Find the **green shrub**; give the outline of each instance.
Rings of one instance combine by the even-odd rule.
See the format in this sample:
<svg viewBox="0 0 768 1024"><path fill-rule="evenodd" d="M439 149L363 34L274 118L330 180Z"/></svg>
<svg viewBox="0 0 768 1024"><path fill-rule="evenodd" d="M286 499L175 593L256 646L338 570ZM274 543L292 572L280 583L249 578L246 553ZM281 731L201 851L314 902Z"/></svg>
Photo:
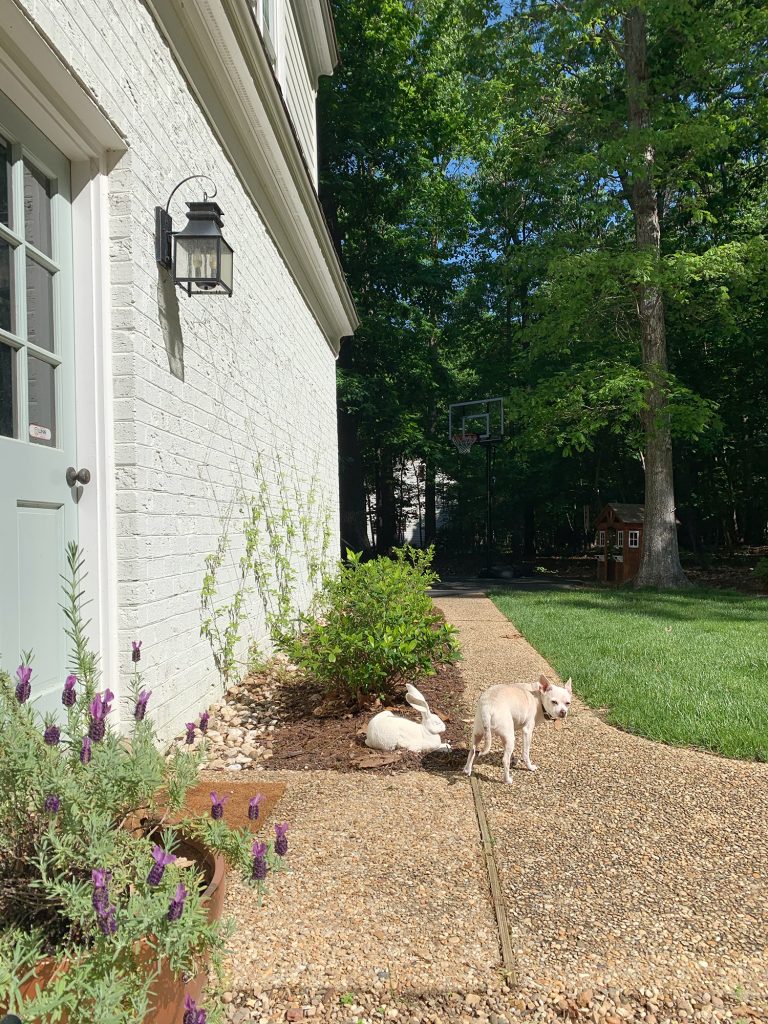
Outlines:
<svg viewBox="0 0 768 1024"><path fill-rule="evenodd" d="M395 550L393 558L380 558L363 563L360 555L349 552L337 575L326 581L313 606L313 614L303 617L298 637L285 635L278 638L278 645L305 672L319 681L330 691L348 691L353 694L391 694L398 683L434 674L436 665L456 660L459 655L455 630L444 622L433 606L426 590L438 579L431 567L433 548L424 551L407 547Z"/></svg>
<svg viewBox="0 0 768 1024"><path fill-rule="evenodd" d="M757 579L761 589L768 589L768 558L761 558L757 563L754 570L755 578Z"/></svg>

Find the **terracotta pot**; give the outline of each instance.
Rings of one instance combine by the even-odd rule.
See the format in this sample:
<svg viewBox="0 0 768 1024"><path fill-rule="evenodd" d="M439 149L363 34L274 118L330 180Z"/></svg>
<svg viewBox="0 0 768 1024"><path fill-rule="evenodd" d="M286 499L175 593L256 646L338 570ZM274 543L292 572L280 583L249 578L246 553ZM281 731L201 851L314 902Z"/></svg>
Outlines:
<svg viewBox="0 0 768 1024"><path fill-rule="evenodd" d="M205 986L207 972L204 968L194 977L185 982L183 977L172 973L165 961L153 982L153 995L148 1013L142 1024L181 1024L185 998L187 994L198 1002ZM178 843L177 854L196 861L209 881L201 897L207 907L209 923L221 919L226 893L226 863L222 857L213 853L191 839L185 839ZM68 971L67 962L46 958L38 963L35 975L21 986L21 994L24 1001L32 998L58 974ZM141 960L154 967L154 951L146 944L145 955L139 955ZM23 1024L36 1024L27 1021L22 1017ZM60 1024L68 1024L65 1016Z"/></svg>

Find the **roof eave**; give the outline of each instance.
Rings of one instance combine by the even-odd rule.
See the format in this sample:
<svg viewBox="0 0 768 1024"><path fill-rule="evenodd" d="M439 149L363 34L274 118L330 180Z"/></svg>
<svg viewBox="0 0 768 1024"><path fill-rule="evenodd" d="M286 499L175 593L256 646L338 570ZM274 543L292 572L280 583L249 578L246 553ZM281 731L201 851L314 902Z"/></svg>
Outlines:
<svg viewBox="0 0 768 1024"><path fill-rule="evenodd" d="M302 44L308 64L313 85L316 90L320 76L330 76L340 61L340 57L330 0L301 0L293 8Z"/></svg>
<svg viewBox="0 0 768 1024"><path fill-rule="evenodd" d="M146 0L149 8L210 124L334 353L338 355L341 339L352 334L359 322L349 287L280 92L249 9L245 0Z"/></svg>

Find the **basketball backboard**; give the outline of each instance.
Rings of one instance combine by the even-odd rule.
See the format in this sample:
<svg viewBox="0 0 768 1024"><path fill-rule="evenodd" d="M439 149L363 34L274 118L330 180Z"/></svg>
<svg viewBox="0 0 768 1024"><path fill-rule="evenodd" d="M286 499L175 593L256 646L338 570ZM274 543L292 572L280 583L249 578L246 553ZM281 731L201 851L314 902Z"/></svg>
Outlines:
<svg viewBox="0 0 768 1024"><path fill-rule="evenodd" d="M476 435L479 443L489 443L500 441L504 435L504 412L503 399L499 397L449 404L449 437L453 439L458 436Z"/></svg>

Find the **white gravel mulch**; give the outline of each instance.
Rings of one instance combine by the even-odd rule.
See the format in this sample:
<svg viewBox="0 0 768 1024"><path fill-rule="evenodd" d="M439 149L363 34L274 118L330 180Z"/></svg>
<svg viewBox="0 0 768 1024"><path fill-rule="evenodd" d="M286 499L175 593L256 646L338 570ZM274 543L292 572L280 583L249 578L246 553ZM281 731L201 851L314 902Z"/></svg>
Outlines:
<svg viewBox="0 0 768 1024"><path fill-rule="evenodd" d="M579 703L563 728L540 727L534 736L532 756L540 772L515 771L512 787L501 783L500 750L476 762L506 903L516 961L509 974L504 974L468 779L459 773L341 774L331 771L255 771L244 764L237 777L288 783L276 817L291 822L289 871L274 876L262 908L256 907L251 890L232 879L226 905L238 924L229 961L228 1019L239 1024L260 1024L313 1018L362 1024L391 1019L418 1024L443 1022L588 1021L595 1024L768 1021L768 927L765 910L768 838L768 767L663 746L616 731ZM460 630L469 704L493 682L530 680L550 668L485 596L440 597L435 603Z"/></svg>
<svg viewBox="0 0 768 1024"><path fill-rule="evenodd" d="M470 788L438 775L416 772L395 776L302 771L258 773L258 780L285 781L288 789L277 810L277 819L290 821L288 871L272 876L262 908L255 908L252 891L233 878L229 888L226 910L237 919L236 953L228 963L232 990L242 1004L265 1008L265 1020L284 1020L287 1009L311 1008L313 997L327 1017L329 1006L353 1021L366 1015L353 1009L360 997L383 1005L393 993L472 992L498 984L499 946L479 844Z"/></svg>

